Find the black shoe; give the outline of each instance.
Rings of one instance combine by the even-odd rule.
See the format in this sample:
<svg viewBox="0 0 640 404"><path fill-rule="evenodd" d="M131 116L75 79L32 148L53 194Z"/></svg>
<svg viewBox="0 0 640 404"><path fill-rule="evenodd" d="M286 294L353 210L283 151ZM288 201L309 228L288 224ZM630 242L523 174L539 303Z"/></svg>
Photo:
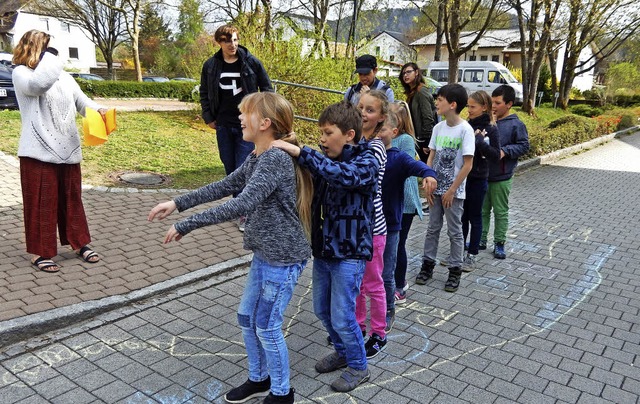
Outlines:
<svg viewBox="0 0 640 404"><path fill-rule="evenodd" d="M458 289L460 281L462 270L458 267L454 267L449 270L449 275L447 281L446 281L444 290L448 292L454 292Z"/></svg>
<svg viewBox="0 0 640 404"><path fill-rule="evenodd" d="M417 275L415 283L419 285L425 285L428 280L432 278L435 265L435 262L431 261L423 261L422 264L421 269L418 275Z"/></svg>
<svg viewBox="0 0 640 404"><path fill-rule="evenodd" d="M274 395L271 393L266 397L265 398L263 402L265 404L272 404L270 403L277 404L281 403L286 404L293 404L294 402L294 395L295 391L292 387L288 394L284 396L278 396Z"/></svg>
<svg viewBox="0 0 640 404"><path fill-rule="evenodd" d="M328 346L329 345L333 345L333 342L330 336L328 335L326 339L327 339Z"/></svg>
<svg viewBox="0 0 640 404"><path fill-rule="evenodd" d="M497 259L505 259L506 257L506 255L504 247L504 243L496 243L494 247L494 257Z"/></svg>
<svg viewBox="0 0 640 404"><path fill-rule="evenodd" d="M242 403L252 398L268 396L270 389L270 378L268 377L263 381L255 382L248 380L242 385L231 390L224 396L225 401L229 403Z"/></svg>
<svg viewBox="0 0 640 404"><path fill-rule="evenodd" d="M382 338L373 332L370 338L366 341L365 346L367 360L373 358L379 354L385 347L387 343L387 338Z"/></svg>
<svg viewBox="0 0 640 404"><path fill-rule="evenodd" d="M481 250L486 250L487 248L487 242L486 240L482 240L479 242L479 246L478 249Z"/></svg>

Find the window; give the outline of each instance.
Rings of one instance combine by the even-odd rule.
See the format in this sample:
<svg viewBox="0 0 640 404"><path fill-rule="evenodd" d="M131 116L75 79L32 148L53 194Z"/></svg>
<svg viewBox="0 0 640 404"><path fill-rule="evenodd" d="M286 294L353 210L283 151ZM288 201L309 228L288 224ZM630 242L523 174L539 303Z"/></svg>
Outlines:
<svg viewBox="0 0 640 404"><path fill-rule="evenodd" d="M60 23L61 30L66 32L70 32L70 24L66 22L62 21Z"/></svg>
<svg viewBox="0 0 640 404"><path fill-rule="evenodd" d="M506 84L507 82L498 71L489 71L488 74L488 82L493 83Z"/></svg>
<svg viewBox="0 0 640 404"><path fill-rule="evenodd" d="M480 60L482 61L486 61L488 60L488 56L486 55L482 55L481 57L480 55Z"/></svg>
<svg viewBox="0 0 640 404"><path fill-rule="evenodd" d="M499 63L500 61L500 56L498 55L492 55L491 57L491 61L494 62L495 62Z"/></svg>
<svg viewBox="0 0 640 404"><path fill-rule="evenodd" d="M482 70L465 70L464 73L463 77L463 81L467 83L480 83L483 81L484 71Z"/></svg>
<svg viewBox="0 0 640 404"><path fill-rule="evenodd" d="M42 23L45 28L46 31L48 31L50 30L49 23L49 19L47 18L40 18L40 22Z"/></svg>
<svg viewBox="0 0 640 404"><path fill-rule="evenodd" d="M471 61L475 61L477 60L475 55L472 55L471 57L470 55L468 60Z"/></svg>
<svg viewBox="0 0 640 404"><path fill-rule="evenodd" d="M69 58L72 59L79 59L78 52L78 48L71 48L70 46L69 51Z"/></svg>
<svg viewBox="0 0 640 404"><path fill-rule="evenodd" d="M390 61L394 61L395 57L394 55L390 55L389 59Z"/></svg>
<svg viewBox="0 0 640 404"><path fill-rule="evenodd" d="M376 56L379 57L380 55L380 46L376 46L375 51Z"/></svg>
<svg viewBox="0 0 640 404"><path fill-rule="evenodd" d="M439 82L448 82L448 71L445 69L440 69L438 70L432 70L431 73L431 77L435 80Z"/></svg>

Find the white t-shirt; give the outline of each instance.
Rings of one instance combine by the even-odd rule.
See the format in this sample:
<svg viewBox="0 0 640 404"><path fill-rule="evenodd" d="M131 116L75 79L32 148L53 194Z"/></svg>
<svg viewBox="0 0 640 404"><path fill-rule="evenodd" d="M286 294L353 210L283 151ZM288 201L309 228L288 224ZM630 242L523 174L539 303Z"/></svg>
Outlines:
<svg viewBox="0 0 640 404"><path fill-rule="evenodd" d="M451 186L462 167L464 163L464 156L473 156L475 152L475 138L473 129L467 121L461 120L460 123L452 127L448 125L446 121L439 122L433 129L433 133L429 144L429 148L435 151L432 168L436 171L438 184L434 195L443 195ZM456 191L455 198L461 199L465 199L466 177Z"/></svg>

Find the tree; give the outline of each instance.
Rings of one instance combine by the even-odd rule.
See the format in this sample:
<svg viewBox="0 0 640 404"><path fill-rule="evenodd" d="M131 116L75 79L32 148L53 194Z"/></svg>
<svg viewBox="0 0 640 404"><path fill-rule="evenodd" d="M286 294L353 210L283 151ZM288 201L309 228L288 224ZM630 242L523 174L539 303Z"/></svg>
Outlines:
<svg viewBox="0 0 640 404"><path fill-rule="evenodd" d="M86 30L102 54L107 65L108 74L113 77L113 52L125 39L125 26L122 14L113 8L122 0L45 0L32 3L28 6L35 11L48 15L78 26Z"/></svg>
<svg viewBox="0 0 640 404"><path fill-rule="evenodd" d="M161 49L169 44L171 35L168 21L167 23L156 7L151 4L146 4L143 9L142 16L140 22L140 56L141 62L145 67L150 68L156 64L156 58Z"/></svg>
<svg viewBox="0 0 640 404"><path fill-rule="evenodd" d="M535 102L540 74L551 38L553 25L556 19L560 5L562 0L515 0L511 3L517 14L520 34L522 68L523 102L522 110L530 114L534 114ZM527 2L529 6L529 12L526 11Z"/></svg>
<svg viewBox="0 0 640 404"><path fill-rule="evenodd" d="M446 2L443 15L444 23L444 29L448 54L448 65L449 83L456 83L458 80L458 59L472 48L484 34L496 16L500 0L486 0L486 4L481 0L451 0ZM481 26L470 41L464 45L460 43L460 34L477 16L481 16L478 20Z"/></svg>
<svg viewBox="0 0 640 404"><path fill-rule="evenodd" d="M589 1L577 0L568 0L568 8L566 12L566 50L563 57L562 68L559 86L560 97L559 102L562 108L567 108L573 81L576 76L592 69L613 53L640 29L640 11L637 6L637 0L593 0ZM600 48L590 57L584 60L580 60L581 51L587 46L591 46L603 37L605 41L600 41Z"/></svg>
<svg viewBox="0 0 640 404"><path fill-rule="evenodd" d="M194 43L197 38L204 32L203 14L200 10L200 0L182 0L178 8L179 13L178 20L178 26L179 30L176 39L180 46L189 46Z"/></svg>

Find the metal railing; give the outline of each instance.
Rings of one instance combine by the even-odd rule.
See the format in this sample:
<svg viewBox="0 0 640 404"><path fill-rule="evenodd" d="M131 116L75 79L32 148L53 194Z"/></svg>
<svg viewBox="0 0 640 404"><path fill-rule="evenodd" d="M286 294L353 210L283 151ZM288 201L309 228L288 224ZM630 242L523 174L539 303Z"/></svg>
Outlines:
<svg viewBox="0 0 640 404"><path fill-rule="evenodd" d="M278 84L307 89L317 91L326 92L330 93L343 95L345 93L342 91L307 85L294 83L278 80L271 80L274 86L274 91L277 92ZM317 119L296 115L294 115L294 118L306 121L313 122L318 122Z"/></svg>

